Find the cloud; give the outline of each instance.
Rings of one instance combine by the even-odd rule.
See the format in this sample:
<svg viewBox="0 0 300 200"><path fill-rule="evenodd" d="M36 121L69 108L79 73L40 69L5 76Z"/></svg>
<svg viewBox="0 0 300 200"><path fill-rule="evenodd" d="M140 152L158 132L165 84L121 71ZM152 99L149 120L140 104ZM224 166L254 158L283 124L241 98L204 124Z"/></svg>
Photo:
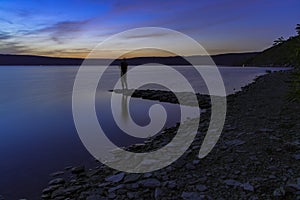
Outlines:
<svg viewBox="0 0 300 200"><path fill-rule="evenodd" d="M146 33L144 34L134 35L126 36L127 39L131 39L144 38L149 38L158 37L162 37L168 35L165 33Z"/></svg>
<svg viewBox="0 0 300 200"><path fill-rule="evenodd" d="M5 32L0 32L0 42L2 40L6 40L11 38L13 37L9 34Z"/></svg>
<svg viewBox="0 0 300 200"><path fill-rule="evenodd" d="M13 22L9 20L2 18L0 18L0 23L1 21L6 23L9 24L13 24Z"/></svg>
<svg viewBox="0 0 300 200"><path fill-rule="evenodd" d="M59 43L64 43L66 39L67 40L73 38L76 34L84 30L84 26L88 24L90 20L84 20L80 21L64 21L58 22L50 26L37 30L30 32L26 33L29 34L49 34L50 38L51 39L56 42Z"/></svg>

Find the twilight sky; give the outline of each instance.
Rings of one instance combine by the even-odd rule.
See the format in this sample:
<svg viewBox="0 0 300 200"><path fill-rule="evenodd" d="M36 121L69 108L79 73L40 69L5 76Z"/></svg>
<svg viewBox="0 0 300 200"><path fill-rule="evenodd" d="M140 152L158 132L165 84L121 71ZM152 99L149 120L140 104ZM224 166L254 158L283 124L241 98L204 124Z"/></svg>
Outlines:
<svg viewBox="0 0 300 200"><path fill-rule="evenodd" d="M260 51L272 45L273 41L281 36L287 38L295 34L295 25L300 22L300 0L224 0L153 0L149 1L143 0L61 0L57 1L51 0L0 0L0 54L29 54L66 57L85 57L97 44L113 34L132 28L150 26L170 28L188 35L198 41L211 54L233 52ZM156 34L150 34L146 37L156 37ZM103 54L103 57L109 57L109 52Z"/></svg>

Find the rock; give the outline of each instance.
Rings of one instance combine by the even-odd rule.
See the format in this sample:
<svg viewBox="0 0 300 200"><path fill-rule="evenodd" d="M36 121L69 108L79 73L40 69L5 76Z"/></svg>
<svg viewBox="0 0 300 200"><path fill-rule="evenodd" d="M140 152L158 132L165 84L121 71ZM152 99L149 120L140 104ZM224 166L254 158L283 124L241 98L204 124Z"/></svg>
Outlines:
<svg viewBox="0 0 300 200"><path fill-rule="evenodd" d="M243 186L244 190L248 191L252 191L253 192L254 191L254 187L249 183L244 183Z"/></svg>
<svg viewBox="0 0 300 200"><path fill-rule="evenodd" d="M160 188L156 188L154 192L154 196L155 200L161 199L162 190Z"/></svg>
<svg viewBox="0 0 300 200"><path fill-rule="evenodd" d="M106 198L104 198L99 195L91 195L87 197L86 200L103 200Z"/></svg>
<svg viewBox="0 0 300 200"><path fill-rule="evenodd" d="M299 160L300 160L300 154L295 154L293 155L294 159Z"/></svg>
<svg viewBox="0 0 300 200"><path fill-rule="evenodd" d="M55 190L61 186L59 185L52 185L50 186L49 186L42 191L42 194L47 194L51 193Z"/></svg>
<svg viewBox="0 0 300 200"><path fill-rule="evenodd" d="M121 185L118 185L114 187L108 189L108 192L111 193L115 191L124 187L124 184L119 184Z"/></svg>
<svg viewBox="0 0 300 200"><path fill-rule="evenodd" d="M272 175L269 175L269 179L276 179L276 176Z"/></svg>
<svg viewBox="0 0 300 200"><path fill-rule="evenodd" d="M258 130L260 131L259 132L265 133L269 133L273 132L273 129L263 128Z"/></svg>
<svg viewBox="0 0 300 200"><path fill-rule="evenodd" d="M0 196L0 200L5 200L3 196L1 194Z"/></svg>
<svg viewBox="0 0 300 200"><path fill-rule="evenodd" d="M203 192L207 190L207 187L204 185L200 184L196 186L196 190L200 192Z"/></svg>
<svg viewBox="0 0 300 200"><path fill-rule="evenodd" d="M64 193L70 195L68 194L72 194L76 192L77 192L83 188L83 187L79 185L77 186L69 186L68 188L64 189Z"/></svg>
<svg viewBox="0 0 300 200"><path fill-rule="evenodd" d="M201 195L197 192L183 192L181 196L184 200L201 200L205 198L205 196L203 195Z"/></svg>
<svg viewBox="0 0 300 200"><path fill-rule="evenodd" d="M68 166L63 169L66 171L73 169L72 168L72 166Z"/></svg>
<svg viewBox="0 0 300 200"><path fill-rule="evenodd" d="M127 192L127 197L130 199L134 199L137 193L135 192Z"/></svg>
<svg viewBox="0 0 300 200"><path fill-rule="evenodd" d="M188 162L185 166L186 169L190 170L194 170L196 168L193 164L189 163Z"/></svg>
<svg viewBox="0 0 300 200"><path fill-rule="evenodd" d="M300 191L300 185L294 184L288 184L285 188L286 192L295 193L296 191Z"/></svg>
<svg viewBox="0 0 300 200"><path fill-rule="evenodd" d="M71 169L71 173L74 174L79 174L84 172L85 171L85 167L83 166L77 166L79 167L74 167Z"/></svg>
<svg viewBox="0 0 300 200"><path fill-rule="evenodd" d="M51 177L55 177L63 175L65 173L62 171L57 171L59 172L55 172L49 175L53 176Z"/></svg>
<svg viewBox="0 0 300 200"><path fill-rule="evenodd" d="M143 185L141 186L146 187L152 188L159 187L161 184L159 180L152 178L148 178L150 179L147 179L139 181L139 185Z"/></svg>
<svg viewBox="0 0 300 200"><path fill-rule="evenodd" d="M235 140L225 141L225 143L226 145L231 146L237 146L241 145L245 143L246 142L238 139L233 139Z"/></svg>
<svg viewBox="0 0 300 200"><path fill-rule="evenodd" d="M173 189L177 187L177 185L175 181L169 181L167 182L167 186L169 189Z"/></svg>
<svg viewBox="0 0 300 200"><path fill-rule="evenodd" d="M140 174L128 174L130 175L126 175L124 179L124 183L128 183L137 181L141 176Z"/></svg>
<svg viewBox="0 0 300 200"><path fill-rule="evenodd" d="M224 180L225 184L229 185L230 186L234 186L235 187L243 185L238 181L230 179L226 179L228 180Z"/></svg>
<svg viewBox="0 0 300 200"><path fill-rule="evenodd" d="M139 184L138 183L134 183L129 186L133 189L137 189L139 186Z"/></svg>
<svg viewBox="0 0 300 200"><path fill-rule="evenodd" d="M193 160L193 164L196 165L200 163L200 160Z"/></svg>
<svg viewBox="0 0 300 200"><path fill-rule="evenodd" d="M111 193L107 196L111 199L115 199L116 198L116 194L112 193Z"/></svg>
<svg viewBox="0 0 300 200"><path fill-rule="evenodd" d="M104 179L107 180L105 181L116 183L120 182L123 178L124 178L125 174L126 173L122 172L108 177Z"/></svg>
<svg viewBox="0 0 300 200"><path fill-rule="evenodd" d="M65 183L65 180L62 178L57 178L52 180L47 184L51 186L52 185L61 185Z"/></svg>
<svg viewBox="0 0 300 200"><path fill-rule="evenodd" d="M144 178L148 178L152 176L152 173L148 172L144 174Z"/></svg>
<svg viewBox="0 0 300 200"><path fill-rule="evenodd" d="M59 190L55 190L51 195L51 198L54 199L57 197L63 197L59 199L66 199L64 198L63 198L65 194L63 190L64 189L57 189Z"/></svg>
<svg viewBox="0 0 300 200"><path fill-rule="evenodd" d="M283 187L282 187L275 189L273 193L273 196L276 197L281 197L285 195L285 189L284 191Z"/></svg>

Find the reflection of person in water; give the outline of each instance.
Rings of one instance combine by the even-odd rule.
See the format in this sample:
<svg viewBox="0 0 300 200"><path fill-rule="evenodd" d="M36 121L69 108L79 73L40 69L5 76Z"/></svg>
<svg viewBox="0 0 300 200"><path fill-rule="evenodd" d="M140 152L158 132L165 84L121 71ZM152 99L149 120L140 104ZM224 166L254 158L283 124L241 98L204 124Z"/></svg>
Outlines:
<svg viewBox="0 0 300 200"><path fill-rule="evenodd" d="M127 63L125 58L124 58L120 65L121 75L121 79L122 87L123 91L124 89L128 89L127 82L127 76L126 72L127 74L128 63Z"/></svg>
<svg viewBox="0 0 300 200"><path fill-rule="evenodd" d="M122 120L125 122L129 121L128 120L128 99L127 101L128 96L124 94L122 94L121 110L121 112Z"/></svg>

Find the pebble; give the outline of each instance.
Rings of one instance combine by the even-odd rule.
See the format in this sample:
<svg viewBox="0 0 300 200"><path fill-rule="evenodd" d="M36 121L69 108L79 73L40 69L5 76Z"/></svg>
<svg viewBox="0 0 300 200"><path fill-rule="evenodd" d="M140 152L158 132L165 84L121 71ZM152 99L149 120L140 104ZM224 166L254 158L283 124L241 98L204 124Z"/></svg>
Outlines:
<svg viewBox="0 0 300 200"><path fill-rule="evenodd" d="M139 185L143 185L141 186L146 187L152 188L159 187L161 184L159 180L152 178L148 178L150 179L147 179L139 181Z"/></svg>
<svg viewBox="0 0 300 200"><path fill-rule="evenodd" d="M253 192L254 191L254 187L249 183L244 183L243 186L244 190Z"/></svg>
<svg viewBox="0 0 300 200"><path fill-rule="evenodd" d="M200 192L203 192L207 190L207 187L204 185L201 184L196 186L196 190Z"/></svg>
<svg viewBox="0 0 300 200"><path fill-rule="evenodd" d="M241 145L245 143L246 142L238 139L233 139L235 140L225 141L225 143L226 145L231 146L237 146Z"/></svg>
<svg viewBox="0 0 300 200"><path fill-rule="evenodd" d="M128 174L130 175L126 175L124 179L124 183L128 183L137 181L137 179L138 181L141 176L141 174Z"/></svg>
<svg viewBox="0 0 300 200"><path fill-rule="evenodd" d="M57 171L59 172L55 172L49 175L53 176L51 177L55 177L63 175L65 173L62 171Z"/></svg>
<svg viewBox="0 0 300 200"><path fill-rule="evenodd" d="M71 169L71 173L74 174L79 174L84 172L85 171L85 167L83 166L77 166L79 167L74 167Z"/></svg>
<svg viewBox="0 0 300 200"><path fill-rule="evenodd" d="M230 179L226 179L228 180L224 180L225 184L229 185L230 186L236 186L234 187L238 186L241 186L242 184L238 181Z"/></svg>
<svg viewBox="0 0 300 200"><path fill-rule="evenodd" d="M154 196L155 200L161 199L162 191L160 188L156 188L154 192Z"/></svg>
<svg viewBox="0 0 300 200"><path fill-rule="evenodd" d="M108 191L110 193L114 192L115 191L124 187L124 184L119 184L121 185L118 185L114 187L109 188Z"/></svg>
<svg viewBox="0 0 300 200"><path fill-rule="evenodd" d="M126 173L122 172L108 177L106 178L105 179L105 180L110 182L117 183L119 182L124 178L125 174Z"/></svg>
<svg viewBox="0 0 300 200"><path fill-rule="evenodd" d="M294 159L299 160L300 160L300 154L294 154L294 157L293 155Z"/></svg>
<svg viewBox="0 0 300 200"><path fill-rule="evenodd" d="M201 195L197 192L183 192L181 196L184 200L200 200L204 199L205 196L203 195Z"/></svg>
<svg viewBox="0 0 300 200"><path fill-rule="evenodd" d="M107 198L104 198L99 195L91 195L87 197L86 200L103 200Z"/></svg>
<svg viewBox="0 0 300 200"><path fill-rule="evenodd" d="M65 180L62 178L57 178L52 180L47 184L51 186L52 185L61 185L65 183Z"/></svg>

